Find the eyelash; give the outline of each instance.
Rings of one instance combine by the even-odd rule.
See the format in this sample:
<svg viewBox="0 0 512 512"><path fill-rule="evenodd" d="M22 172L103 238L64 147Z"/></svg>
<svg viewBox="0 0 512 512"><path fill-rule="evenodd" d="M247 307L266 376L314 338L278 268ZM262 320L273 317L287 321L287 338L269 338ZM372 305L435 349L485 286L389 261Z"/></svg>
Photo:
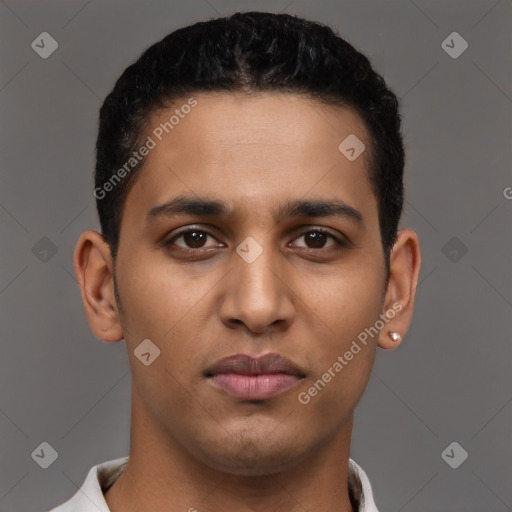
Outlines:
<svg viewBox="0 0 512 512"><path fill-rule="evenodd" d="M313 229L309 229L299 234L296 238L299 238L309 233L323 233L333 240L338 247L347 247L348 243L332 234L331 232L321 228L315 228ZM177 233L170 239L162 244L166 247L170 246L180 237L190 232L198 232L203 233L215 239L215 236L207 230L198 228L187 228ZM190 254L197 254L203 252L208 252L215 247L194 249L177 246L181 251ZM317 249L304 247L300 248L304 250L316 252L326 252L332 250L332 246L328 246L330 247Z"/></svg>

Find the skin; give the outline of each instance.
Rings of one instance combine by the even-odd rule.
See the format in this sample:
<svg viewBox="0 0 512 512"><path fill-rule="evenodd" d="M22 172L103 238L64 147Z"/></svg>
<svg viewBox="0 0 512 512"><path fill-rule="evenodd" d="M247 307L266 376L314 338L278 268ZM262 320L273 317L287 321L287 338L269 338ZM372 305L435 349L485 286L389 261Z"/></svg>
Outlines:
<svg viewBox="0 0 512 512"><path fill-rule="evenodd" d="M287 94L256 94L200 93L194 96L199 103L149 154L124 206L115 274L121 305L116 304L110 248L96 231L85 231L75 249L74 262L90 327L97 337L110 343L125 339L132 373L131 451L128 467L105 496L111 511L267 511L289 510L351 511L347 481L354 410L369 380L377 347L390 351L400 344L389 339L389 330L405 335L411 320L420 264L419 241L412 230L401 231L391 253L389 282L387 287L376 200L368 179L369 150L351 163L337 147L352 132L368 146L368 135L360 118L350 110L326 106L302 96ZM240 353L257 356L273 351L292 360L306 375L297 386L274 398L255 402L242 401L214 388L203 375L205 368L221 358ZM148 222L147 211L185 192L224 200L232 207L232 215L220 218L202 215L163 216ZM339 199L362 213L363 222L337 217L291 217L275 220L270 213L287 199ZM298 393L308 390L349 347L354 339L397 302L403 307L306 406L298 401ZM142 365L133 350L147 337L160 349L160 356L149 366ZM262 255L249 264L234 250L249 235L263 247ZM212 234L199 243L188 235L163 245L186 226ZM151 115L145 137L172 114L175 106ZM331 237L310 240L317 227L347 242L340 247ZM182 250L193 247L203 256L187 256Z"/></svg>

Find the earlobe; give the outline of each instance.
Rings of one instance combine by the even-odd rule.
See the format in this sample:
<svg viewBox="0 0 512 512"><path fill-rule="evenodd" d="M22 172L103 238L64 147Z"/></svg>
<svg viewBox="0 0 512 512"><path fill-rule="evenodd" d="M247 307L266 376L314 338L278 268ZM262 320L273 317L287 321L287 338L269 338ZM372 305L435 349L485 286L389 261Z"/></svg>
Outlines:
<svg viewBox="0 0 512 512"><path fill-rule="evenodd" d="M390 255L390 274L384 302L384 313L388 319L387 323L379 334L378 346L388 351L399 346L407 331L411 322L413 313L415 296L421 263L419 241L417 235L411 230L404 230L399 233Z"/></svg>
<svg viewBox="0 0 512 512"><path fill-rule="evenodd" d="M73 261L75 273L80 287L83 304L90 327L96 337L104 341L111 342L120 341L123 337L114 291L112 258L109 245L105 242L101 234L92 230L87 230L80 236L75 249Z"/></svg>

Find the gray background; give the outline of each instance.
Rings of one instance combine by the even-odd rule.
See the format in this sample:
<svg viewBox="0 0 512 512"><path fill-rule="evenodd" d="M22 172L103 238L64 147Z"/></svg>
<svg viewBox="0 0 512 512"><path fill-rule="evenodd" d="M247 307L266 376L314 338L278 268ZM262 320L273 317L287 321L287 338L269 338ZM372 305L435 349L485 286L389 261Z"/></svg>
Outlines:
<svg viewBox="0 0 512 512"><path fill-rule="evenodd" d="M79 234L88 227L98 228L92 191L93 158L99 105L119 75L145 48L179 26L240 10L286 11L330 24L368 57L401 99L407 155L407 202L402 226L414 229L421 237L423 261L414 322L403 344L394 352L379 351L370 384L357 410L351 456L368 472L380 512L451 511L486 512L512 510L512 416L511 355L512 309L511 232L512 194L511 154L512 138L512 1L487 1L220 1L6 1L0 2L0 130L0 224L1 246L0 293L0 511L30 512L47 510L74 495L92 465L129 454L130 377L124 343L108 344L95 339L88 328L72 268L72 253ZM30 46L42 31L48 31L60 45L55 53L43 60ZM42 469L30 455L44 440L54 447L59 457L48 469ZM453 470L440 455L455 440L470 454L459 468ZM440 45L455 30L470 44L467 50L455 60Z"/></svg>

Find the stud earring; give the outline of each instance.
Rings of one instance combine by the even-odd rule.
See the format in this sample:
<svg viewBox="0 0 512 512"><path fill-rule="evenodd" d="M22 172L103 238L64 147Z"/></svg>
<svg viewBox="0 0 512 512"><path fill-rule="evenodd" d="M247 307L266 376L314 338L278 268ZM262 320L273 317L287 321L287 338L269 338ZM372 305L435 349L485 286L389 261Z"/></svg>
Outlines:
<svg viewBox="0 0 512 512"><path fill-rule="evenodd" d="M401 337L401 335L397 332L391 332L391 330L388 334L391 339L393 342L397 342L400 341Z"/></svg>

